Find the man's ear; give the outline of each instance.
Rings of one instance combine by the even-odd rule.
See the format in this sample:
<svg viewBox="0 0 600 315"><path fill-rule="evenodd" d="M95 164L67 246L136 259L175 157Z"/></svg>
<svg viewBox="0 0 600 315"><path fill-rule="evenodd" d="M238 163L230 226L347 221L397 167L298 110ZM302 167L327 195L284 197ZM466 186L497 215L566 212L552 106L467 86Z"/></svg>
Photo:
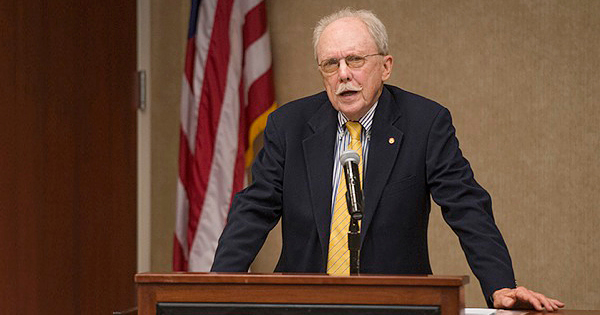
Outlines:
<svg viewBox="0 0 600 315"><path fill-rule="evenodd" d="M383 61L383 65L384 70L382 74L382 81L384 81L388 80L391 75L391 73L393 65L393 57L390 55L385 55Z"/></svg>

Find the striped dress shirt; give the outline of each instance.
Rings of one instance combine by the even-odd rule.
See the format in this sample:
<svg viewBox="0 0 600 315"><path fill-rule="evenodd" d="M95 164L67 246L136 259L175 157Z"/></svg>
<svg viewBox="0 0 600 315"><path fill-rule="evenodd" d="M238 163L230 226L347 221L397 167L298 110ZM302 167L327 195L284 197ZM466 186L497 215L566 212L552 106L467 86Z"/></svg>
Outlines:
<svg viewBox="0 0 600 315"><path fill-rule="evenodd" d="M331 211L332 215L337 193L337 189L339 185L340 179L343 174L343 168L340 162L340 156L347 148L351 140L350 134L345 126L345 123L350 120L342 113L338 111L338 125L334 157L334 164L332 184ZM362 126L361 138L362 150L363 172L362 177L364 182L364 175L366 172L370 138L372 122L373 122L373 117L378 103L377 101L359 121ZM361 189L363 186L362 181L361 183Z"/></svg>

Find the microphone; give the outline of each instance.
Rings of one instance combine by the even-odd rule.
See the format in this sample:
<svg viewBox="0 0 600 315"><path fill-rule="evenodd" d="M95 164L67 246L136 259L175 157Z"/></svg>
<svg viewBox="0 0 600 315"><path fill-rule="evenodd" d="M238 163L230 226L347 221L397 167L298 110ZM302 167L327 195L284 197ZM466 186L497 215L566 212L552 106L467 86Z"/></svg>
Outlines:
<svg viewBox="0 0 600 315"><path fill-rule="evenodd" d="M347 191L346 198L349 212L352 218L356 220L361 220L363 216L363 196L360 183L360 177L358 164L360 161L360 157L356 151L352 150L345 150L340 157L340 162L343 167L345 175Z"/></svg>

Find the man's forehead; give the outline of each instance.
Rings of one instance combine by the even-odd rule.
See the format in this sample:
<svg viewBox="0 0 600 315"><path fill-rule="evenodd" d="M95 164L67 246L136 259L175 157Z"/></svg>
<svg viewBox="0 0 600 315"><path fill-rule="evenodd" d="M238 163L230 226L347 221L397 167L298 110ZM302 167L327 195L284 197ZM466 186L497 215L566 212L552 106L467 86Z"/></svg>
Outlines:
<svg viewBox="0 0 600 315"><path fill-rule="evenodd" d="M376 47L375 42L368 30L366 24L358 18L351 18L353 17L339 19L328 25L323 31L319 39L317 50L319 56L332 54L345 51L352 52L356 52L369 51Z"/></svg>

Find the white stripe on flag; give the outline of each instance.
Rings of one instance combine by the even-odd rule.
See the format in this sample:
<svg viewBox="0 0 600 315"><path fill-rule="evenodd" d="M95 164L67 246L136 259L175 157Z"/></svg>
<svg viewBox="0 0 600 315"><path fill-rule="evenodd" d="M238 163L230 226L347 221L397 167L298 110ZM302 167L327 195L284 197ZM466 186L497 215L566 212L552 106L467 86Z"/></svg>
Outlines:
<svg viewBox="0 0 600 315"><path fill-rule="evenodd" d="M241 9L242 16L242 20L246 14L252 9L262 2L264 0L239 0L235 1L234 6L235 7L239 8L240 11Z"/></svg>
<svg viewBox="0 0 600 315"><path fill-rule="evenodd" d="M180 117L181 127L188 138L190 137L190 131L193 131L195 138L196 128L196 124L198 112L198 104L199 100L193 93L187 80L185 73L184 72L182 83L181 94ZM193 144L188 141L189 146ZM190 150L193 150L193 147L190 147Z"/></svg>
<svg viewBox="0 0 600 315"><path fill-rule="evenodd" d="M271 68L271 61L270 40L267 32L252 44L248 48L245 52L245 60L252 60L252 62L247 64L244 70L244 75L245 89L244 94L247 99L249 89L252 83ZM245 106L248 106L247 101Z"/></svg>

